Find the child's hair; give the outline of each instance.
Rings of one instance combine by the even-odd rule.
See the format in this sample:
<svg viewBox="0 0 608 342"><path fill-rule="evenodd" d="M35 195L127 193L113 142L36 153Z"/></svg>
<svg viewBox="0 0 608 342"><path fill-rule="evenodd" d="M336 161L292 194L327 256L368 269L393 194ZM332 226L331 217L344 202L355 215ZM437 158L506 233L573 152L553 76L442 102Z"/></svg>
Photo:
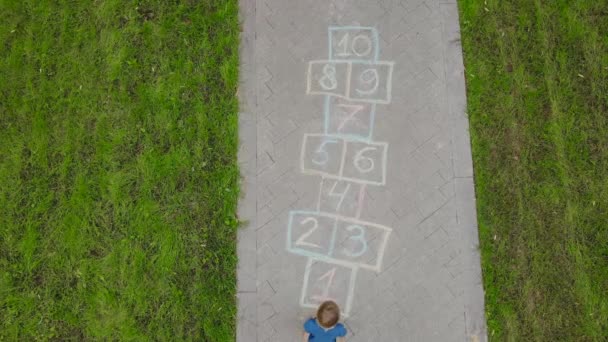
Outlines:
<svg viewBox="0 0 608 342"><path fill-rule="evenodd" d="M326 328L330 328L334 326L339 321L340 315L340 310L338 306L334 301L329 300L322 303L319 307L317 311L317 319L320 325Z"/></svg>

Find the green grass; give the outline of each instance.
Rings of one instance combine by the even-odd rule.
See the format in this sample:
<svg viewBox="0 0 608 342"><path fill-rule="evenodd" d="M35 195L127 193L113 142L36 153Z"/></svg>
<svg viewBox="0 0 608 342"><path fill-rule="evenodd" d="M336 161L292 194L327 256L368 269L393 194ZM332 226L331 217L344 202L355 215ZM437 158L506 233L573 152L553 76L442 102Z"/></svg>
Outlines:
<svg viewBox="0 0 608 342"><path fill-rule="evenodd" d="M54 340L182 340L227 341L235 338L236 203L238 198L237 137L237 102L239 25L237 0L184 1L179 4L168 1L14 1L0 1L0 230L0 340L15 341Z"/></svg>
<svg viewBox="0 0 608 342"><path fill-rule="evenodd" d="M525 0L515 1L489 0L460 0L462 39L464 49L468 98L468 112L470 119L488 328L491 340L526 341L604 341L608 335L608 1Z"/></svg>

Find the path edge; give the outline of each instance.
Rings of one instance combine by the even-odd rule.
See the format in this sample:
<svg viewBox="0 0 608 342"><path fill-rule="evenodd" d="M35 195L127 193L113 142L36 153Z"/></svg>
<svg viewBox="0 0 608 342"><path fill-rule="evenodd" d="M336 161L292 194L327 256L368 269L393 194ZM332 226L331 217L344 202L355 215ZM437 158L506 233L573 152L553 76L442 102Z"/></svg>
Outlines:
<svg viewBox="0 0 608 342"><path fill-rule="evenodd" d="M453 152L452 157L454 177L454 188L456 209L457 229L461 234L466 248L470 249L469 268L464 271L466 282L462 287L465 300L463 316L465 327L465 339L472 342L487 341L487 328L485 315L484 292L482 276L477 217L473 164L467 110L466 86L464 72L464 67L459 18L459 12L457 0L440 3L440 9L443 19L443 38L447 104L451 120Z"/></svg>
<svg viewBox="0 0 608 342"><path fill-rule="evenodd" d="M256 0L238 0L239 4L240 39L239 52L239 87L238 91L239 105L239 140L238 161L240 172L240 197L237 210L239 219L241 223L237 233L237 255L238 259L237 274L237 296L236 341L257 341L257 185L257 107L255 55L255 48Z"/></svg>

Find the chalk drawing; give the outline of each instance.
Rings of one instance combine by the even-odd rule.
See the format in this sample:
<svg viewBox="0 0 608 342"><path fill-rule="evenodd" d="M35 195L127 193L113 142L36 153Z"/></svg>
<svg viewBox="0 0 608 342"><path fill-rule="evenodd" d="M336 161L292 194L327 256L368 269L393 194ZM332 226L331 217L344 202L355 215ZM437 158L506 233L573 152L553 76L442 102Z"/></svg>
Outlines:
<svg viewBox="0 0 608 342"><path fill-rule="evenodd" d="M335 217L323 215L318 215L317 212L301 211L290 211L287 234L287 249L292 252L299 254L327 256L333 254L333 249L335 242L330 239L337 230L337 221Z"/></svg>
<svg viewBox="0 0 608 342"><path fill-rule="evenodd" d="M338 107L344 111L345 115L342 119L340 123L338 124L337 131L340 132L343 130L345 125L349 122L353 122L357 125L361 125L359 121L355 116L359 112L364 109L364 106L360 105L339 104Z"/></svg>
<svg viewBox="0 0 608 342"><path fill-rule="evenodd" d="M324 133L304 133L300 157L300 169L303 174L321 176L316 211L294 210L289 213L287 229L287 251L308 258L299 305L315 309L323 300L332 299L343 308L344 315L348 316L351 310L357 273L360 268L380 272L384 255L392 229L378 224L361 220L367 186L381 186L386 184L388 143L372 141L377 104L388 104L391 100L393 61L378 61L379 53L378 31L373 27L353 26L335 27L328 27L328 59L311 60L308 65L306 79L306 94L324 95Z"/></svg>
<svg viewBox="0 0 608 342"><path fill-rule="evenodd" d="M334 267L320 277L319 276L318 281L322 281L327 278L327 282L323 288L323 290L321 294L315 294L310 297L313 299L322 302L328 300L332 300L333 298L329 296L329 291L333 284L333 279L335 275L336 269L335 267Z"/></svg>
<svg viewBox="0 0 608 342"><path fill-rule="evenodd" d="M287 237L287 250L295 254L319 259L342 265L367 269L378 272L381 268L385 249L392 229L388 227L374 223L364 221L351 217L346 217L332 213L324 212L295 210L290 212Z"/></svg>
<svg viewBox="0 0 608 342"><path fill-rule="evenodd" d="M326 178L348 181L365 184L380 185L385 185L388 143L383 142L361 141L357 139L349 138L336 135L316 134L304 134L300 159L300 168L302 173L320 175Z"/></svg>
<svg viewBox="0 0 608 342"><path fill-rule="evenodd" d="M317 211L332 212L347 217L355 217L360 210L363 203L363 199L359 198L362 194L360 189L365 185L362 184L328 178L322 178L320 183L317 204Z"/></svg>
<svg viewBox="0 0 608 342"><path fill-rule="evenodd" d="M319 83L324 90L332 90L336 88L337 86L336 73L336 69L334 65L334 64L329 63L331 64L325 64L323 67L323 73L319 81Z"/></svg>
<svg viewBox="0 0 608 342"><path fill-rule="evenodd" d="M316 248L320 248L320 246L316 244L309 242L305 241L306 239L318 229L318 221L313 217L308 217L299 222L301 225L305 225L309 222L313 223L311 227L308 231L301 235L295 243L296 246L304 246Z"/></svg>
<svg viewBox="0 0 608 342"><path fill-rule="evenodd" d="M352 236L349 238L361 244L361 248L357 252L346 249L344 253L348 256L353 257L358 257L367 251L368 247L367 243L365 239L365 230L362 226L356 225L349 225L346 229L350 232L357 229L357 235Z"/></svg>
<svg viewBox="0 0 608 342"><path fill-rule="evenodd" d="M359 80L365 87L355 89L356 93L360 95L368 95L375 94L378 89L379 83L379 77L377 69L372 68L368 68L363 71L359 76Z"/></svg>
<svg viewBox="0 0 608 342"><path fill-rule="evenodd" d="M374 160L368 157L363 156L364 153L368 151L375 151L378 149L375 147L365 147L357 152L354 160L354 164L357 170L361 173L367 173L373 170L375 166Z"/></svg>
<svg viewBox="0 0 608 342"><path fill-rule="evenodd" d="M364 197L365 196L366 186L364 184L360 186L360 188L358 197L357 210L355 216L356 219L360 218L362 210Z"/></svg>
<svg viewBox="0 0 608 342"><path fill-rule="evenodd" d="M318 95L328 95L342 98L353 101L387 104L391 102L391 97L393 62L381 61L374 62L364 61L336 60L315 60L309 62L307 81L307 94Z"/></svg>
<svg viewBox="0 0 608 342"><path fill-rule="evenodd" d="M376 104L372 103L365 103L359 102L355 103L333 96L326 96L324 106L325 130L325 134L332 135L354 140L371 141L373 133L375 116Z"/></svg>
<svg viewBox="0 0 608 342"><path fill-rule="evenodd" d="M300 158L300 164L301 172L307 174L332 175L337 178L341 173L342 160L345 155L345 140L340 137L321 134L304 134Z"/></svg>
<svg viewBox="0 0 608 342"><path fill-rule="evenodd" d="M329 27L328 41L329 43L329 59L342 59L367 60L376 61L379 53L378 44L378 34L375 28L355 26L347 26L345 27Z"/></svg>
<svg viewBox="0 0 608 342"><path fill-rule="evenodd" d="M304 278L300 300L300 306L315 309L325 300L333 300L340 306L345 317L350 315L354 293L356 275L359 268L353 268L331 263L324 262L310 258L307 263L304 273Z"/></svg>
<svg viewBox="0 0 608 342"><path fill-rule="evenodd" d="M335 55L342 58L347 58L354 55L358 57L365 57L371 52L372 48L372 44L370 38L364 35L357 35L351 40L349 36L349 33L345 33L342 38L338 43L339 50ZM361 41L363 42L363 46L361 46ZM359 44L356 43L359 42Z"/></svg>
<svg viewBox="0 0 608 342"><path fill-rule="evenodd" d="M353 61L348 69L350 83L347 88L349 91L347 95L348 100L387 104L391 102L392 78L394 63L386 61L367 62L365 61Z"/></svg>
<svg viewBox="0 0 608 342"><path fill-rule="evenodd" d="M323 94L343 97L347 97L350 92L350 79L352 63L348 61L317 60L309 62L307 81L307 94L312 94L321 95Z"/></svg>
<svg viewBox="0 0 608 342"><path fill-rule="evenodd" d="M338 203L335 211L339 211L341 207L343 201L350 188L351 184L347 183L345 188L343 192L339 193L335 193L336 184L337 186L338 182L335 182L328 194L329 196L338 198Z"/></svg>
<svg viewBox="0 0 608 342"><path fill-rule="evenodd" d="M324 139L315 152L313 158L312 157L312 162L317 165L326 165L329 159L329 155L326 149L325 148L326 144L334 144L338 143L338 140L330 138L325 138L327 139ZM320 160L318 159L321 158Z"/></svg>

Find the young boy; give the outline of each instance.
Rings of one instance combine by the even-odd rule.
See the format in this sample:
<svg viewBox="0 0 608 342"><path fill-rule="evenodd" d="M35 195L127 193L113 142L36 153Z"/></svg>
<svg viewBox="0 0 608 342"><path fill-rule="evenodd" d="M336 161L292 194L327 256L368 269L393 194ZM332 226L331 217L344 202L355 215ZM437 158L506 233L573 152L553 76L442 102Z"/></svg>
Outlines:
<svg viewBox="0 0 608 342"><path fill-rule="evenodd" d="M319 342L345 342L345 336L347 332L343 324L339 323L340 313L338 305L332 301L325 301L318 307L316 318L311 318L304 323L304 329L305 331L303 341L306 342L310 341Z"/></svg>

